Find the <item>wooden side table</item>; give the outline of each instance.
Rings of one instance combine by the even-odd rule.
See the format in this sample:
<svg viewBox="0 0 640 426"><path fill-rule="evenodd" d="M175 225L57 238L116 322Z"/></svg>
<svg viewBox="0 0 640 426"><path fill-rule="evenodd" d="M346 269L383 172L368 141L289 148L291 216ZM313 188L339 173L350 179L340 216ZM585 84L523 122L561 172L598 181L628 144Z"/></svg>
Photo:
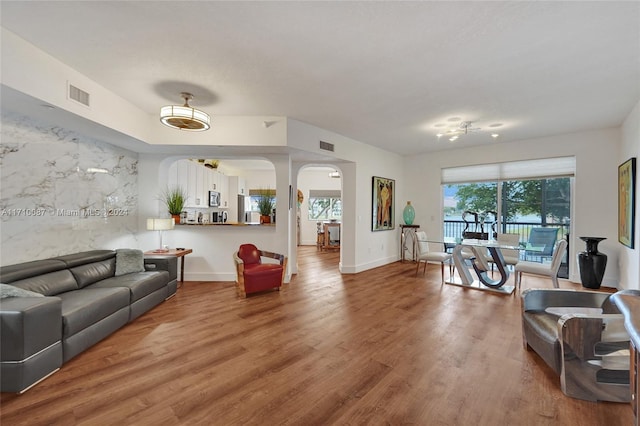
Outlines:
<svg viewBox="0 0 640 426"><path fill-rule="evenodd" d="M144 252L145 255L164 256L169 256L176 257L181 259L180 264L180 283L183 284L184 280L184 257L188 254L192 253L192 249L180 248L182 249L170 249L166 251L164 250L153 250Z"/></svg>

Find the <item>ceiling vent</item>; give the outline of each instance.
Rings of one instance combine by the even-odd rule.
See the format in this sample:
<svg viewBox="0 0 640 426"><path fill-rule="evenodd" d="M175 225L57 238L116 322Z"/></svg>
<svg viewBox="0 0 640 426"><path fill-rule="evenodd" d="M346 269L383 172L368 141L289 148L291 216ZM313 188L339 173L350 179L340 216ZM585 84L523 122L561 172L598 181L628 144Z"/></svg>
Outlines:
<svg viewBox="0 0 640 426"><path fill-rule="evenodd" d="M88 107L90 106L90 93L86 92L71 84L67 84L69 89L68 94L69 99L71 99Z"/></svg>
<svg viewBox="0 0 640 426"><path fill-rule="evenodd" d="M320 149L328 151L334 152L334 144L328 142L322 141L320 141Z"/></svg>

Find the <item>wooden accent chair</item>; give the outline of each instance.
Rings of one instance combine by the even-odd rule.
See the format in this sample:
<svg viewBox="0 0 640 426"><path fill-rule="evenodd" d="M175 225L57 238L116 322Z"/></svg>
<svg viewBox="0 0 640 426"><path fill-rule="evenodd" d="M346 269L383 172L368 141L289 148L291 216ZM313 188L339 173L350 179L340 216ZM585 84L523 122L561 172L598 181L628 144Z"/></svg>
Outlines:
<svg viewBox="0 0 640 426"><path fill-rule="evenodd" d="M283 282L286 271L287 261L287 257L281 254L260 250L254 244L243 244L233 256L236 265L237 277L236 281L238 294L244 298L248 294L273 289L279 290ZM262 257L278 260L278 263L262 263Z"/></svg>

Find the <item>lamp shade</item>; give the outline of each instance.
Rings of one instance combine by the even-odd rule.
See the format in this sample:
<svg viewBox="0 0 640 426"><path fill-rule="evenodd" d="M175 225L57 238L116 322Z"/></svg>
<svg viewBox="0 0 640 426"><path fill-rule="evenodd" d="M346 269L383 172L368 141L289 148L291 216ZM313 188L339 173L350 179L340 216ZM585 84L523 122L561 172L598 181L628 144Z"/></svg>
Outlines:
<svg viewBox="0 0 640 426"><path fill-rule="evenodd" d="M175 220L172 218L147 218L147 230L161 231L174 229L175 224Z"/></svg>

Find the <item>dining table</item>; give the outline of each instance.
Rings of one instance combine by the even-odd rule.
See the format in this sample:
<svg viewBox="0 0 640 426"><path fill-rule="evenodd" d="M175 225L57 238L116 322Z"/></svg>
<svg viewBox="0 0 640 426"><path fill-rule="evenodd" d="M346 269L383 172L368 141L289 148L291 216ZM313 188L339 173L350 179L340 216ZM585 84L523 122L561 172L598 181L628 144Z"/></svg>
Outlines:
<svg viewBox="0 0 640 426"><path fill-rule="evenodd" d="M504 260L501 249L523 250L521 246L512 246L493 240L463 239L465 240L457 241L452 253L452 259L458 274L450 278L445 284L453 285L481 290L490 291L502 294L512 294L516 288L512 285L505 285L509 279L510 273ZM490 266L488 257L495 266L495 273ZM471 268L475 273L475 278L472 274Z"/></svg>

